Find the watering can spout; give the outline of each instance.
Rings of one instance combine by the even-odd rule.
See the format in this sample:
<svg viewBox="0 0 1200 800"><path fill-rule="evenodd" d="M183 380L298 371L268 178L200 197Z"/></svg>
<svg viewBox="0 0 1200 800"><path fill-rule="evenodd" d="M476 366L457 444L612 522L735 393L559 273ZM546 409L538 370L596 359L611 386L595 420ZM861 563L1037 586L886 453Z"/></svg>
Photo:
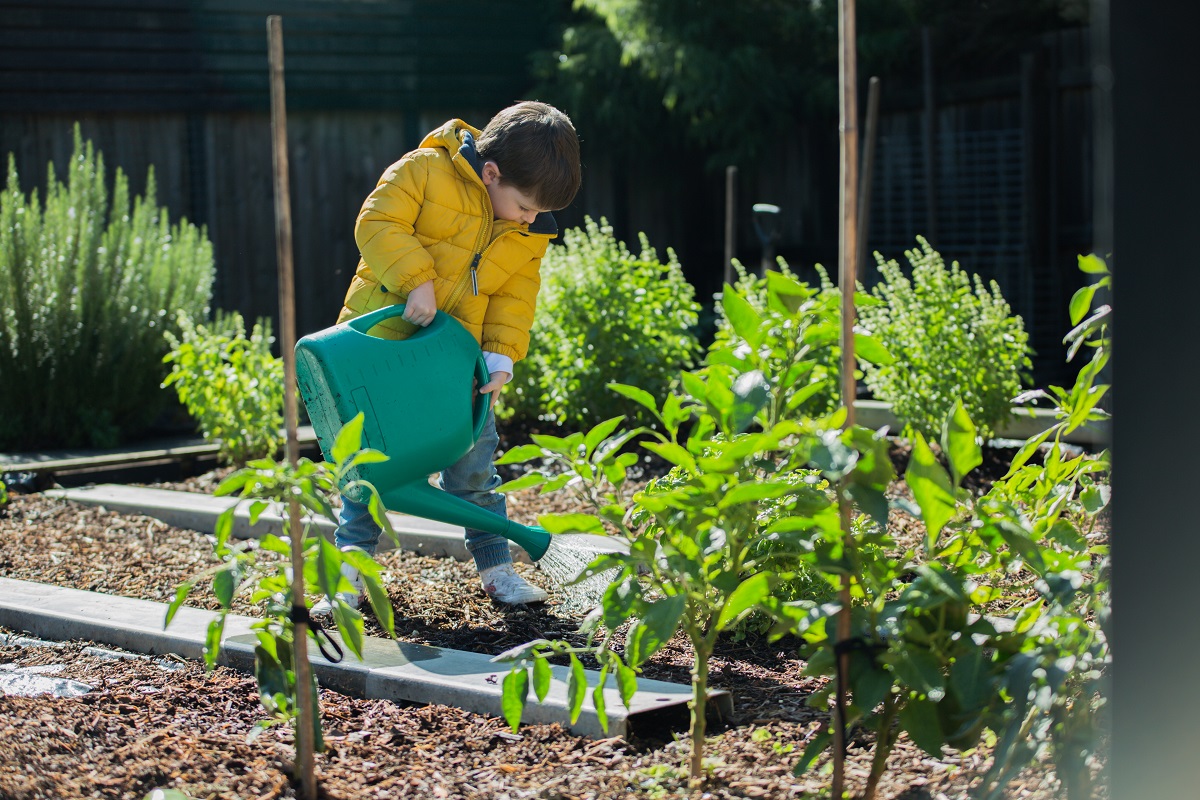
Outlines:
<svg viewBox="0 0 1200 800"><path fill-rule="evenodd" d="M403 513L499 535L521 546L534 562L545 556L551 541L551 534L538 526L525 526L482 508L433 486L426 480L394 487L381 493L381 500L386 508Z"/></svg>
<svg viewBox="0 0 1200 800"><path fill-rule="evenodd" d="M489 399L473 389L491 380L477 341L454 319L440 310L432 323L403 340L387 340L368 334L377 324L404 313L404 304L388 306L300 339L296 346L298 386L325 458L330 459L339 430L359 413L364 414L362 446L385 452L388 461L358 465L348 475L347 495L360 502L368 501L361 481L377 486L386 509L501 535L523 547L535 561L546 555L551 535L541 528L520 525L429 485L428 476L454 464L475 445L487 417Z"/></svg>

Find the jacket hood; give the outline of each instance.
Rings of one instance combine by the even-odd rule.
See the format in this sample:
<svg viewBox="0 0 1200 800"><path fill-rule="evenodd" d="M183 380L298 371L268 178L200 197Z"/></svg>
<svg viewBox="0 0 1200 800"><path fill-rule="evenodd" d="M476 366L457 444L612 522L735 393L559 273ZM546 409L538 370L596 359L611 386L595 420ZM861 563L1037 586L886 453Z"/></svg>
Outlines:
<svg viewBox="0 0 1200 800"><path fill-rule="evenodd" d="M450 153L461 171L471 171L476 179L482 184L483 162L476 149L475 140L482 131L459 119L452 119L425 136L420 144L420 148L440 148ZM557 236L559 231L556 220L551 212L541 212L529 226L529 232Z"/></svg>

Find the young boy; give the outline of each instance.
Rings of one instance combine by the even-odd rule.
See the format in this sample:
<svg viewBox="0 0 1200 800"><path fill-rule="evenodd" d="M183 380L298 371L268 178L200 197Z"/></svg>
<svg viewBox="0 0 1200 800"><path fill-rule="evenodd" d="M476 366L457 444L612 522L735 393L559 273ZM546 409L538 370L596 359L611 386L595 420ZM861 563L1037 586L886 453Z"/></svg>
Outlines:
<svg viewBox="0 0 1200 800"><path fill-rule="evenodd" d="M458 119L448 121L385 171L357 218L354 236L362 254L339 316L339 323L387 305L406 303L404 315L380 323L371 334L399 339L432 322L438 308L456 318L481 344L491 380L477 390L495 399L512 376L513 364L527 354L540 278L540 261L559 229L550 211L564 208L574 199L581 182L579 144L569 117L548 104L523 101L497 113L481 132ZM473 449L439 476L440 488L499 515L507 516L504 496L493 491L502 482L492 461L499 441L492 410ZM547 593L515 573L507 539L468 528L465 538L487 594L501 603L522 604L545 601ZM357 547L373 554L381 532L365 506L344 496L335 541L340 548ZM363 590L357 571L345 566L343 572L359 592L339 597L357 609ZM329 613L323 599L312 613Z"/></svg>

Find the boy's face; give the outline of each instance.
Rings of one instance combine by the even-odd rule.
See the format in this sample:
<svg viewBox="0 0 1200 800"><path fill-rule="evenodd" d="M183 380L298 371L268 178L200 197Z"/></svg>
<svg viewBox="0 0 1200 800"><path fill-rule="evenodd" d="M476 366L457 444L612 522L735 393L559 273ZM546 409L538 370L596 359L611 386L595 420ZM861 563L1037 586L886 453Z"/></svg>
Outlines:
<svg viewBox="0 0 1200 800"><path fill-rule="evenodd" d="M551 210L542 208L529 196L520 191L514 186L501 183L499 167L494 162L485 162L482 178L491 200L495 217L499 219L531 224L539 213Z"/></svg>

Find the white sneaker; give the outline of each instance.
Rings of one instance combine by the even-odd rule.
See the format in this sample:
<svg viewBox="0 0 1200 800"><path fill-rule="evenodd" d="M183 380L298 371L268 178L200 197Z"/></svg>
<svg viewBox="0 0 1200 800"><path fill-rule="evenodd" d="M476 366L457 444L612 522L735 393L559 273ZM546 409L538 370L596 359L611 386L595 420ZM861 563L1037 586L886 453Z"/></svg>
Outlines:
<svg viewBox="0 0 1200 800"><path fill-rule="evenodd" d="M341 574L354 588L354 592L337 592L337 598L342 600L351 608L358 609L363 601L364 593L364 584L359 570L344 561L341 567ZM315 604L309 614L315 616L327 616L332 614L333 606L327 597L322 596ZM351 549L360 550L362 549L348 545L343 551Z"/></svg>
<svg viewBox="0 0 1200 800"><path fill-rule="evenodd" d="M493 600L510 604L520 604L539 603L547 600L548 594L545 590L528 582L516 573L512 563L505 563L481 570L479 574L485 591Z"/></svg>

